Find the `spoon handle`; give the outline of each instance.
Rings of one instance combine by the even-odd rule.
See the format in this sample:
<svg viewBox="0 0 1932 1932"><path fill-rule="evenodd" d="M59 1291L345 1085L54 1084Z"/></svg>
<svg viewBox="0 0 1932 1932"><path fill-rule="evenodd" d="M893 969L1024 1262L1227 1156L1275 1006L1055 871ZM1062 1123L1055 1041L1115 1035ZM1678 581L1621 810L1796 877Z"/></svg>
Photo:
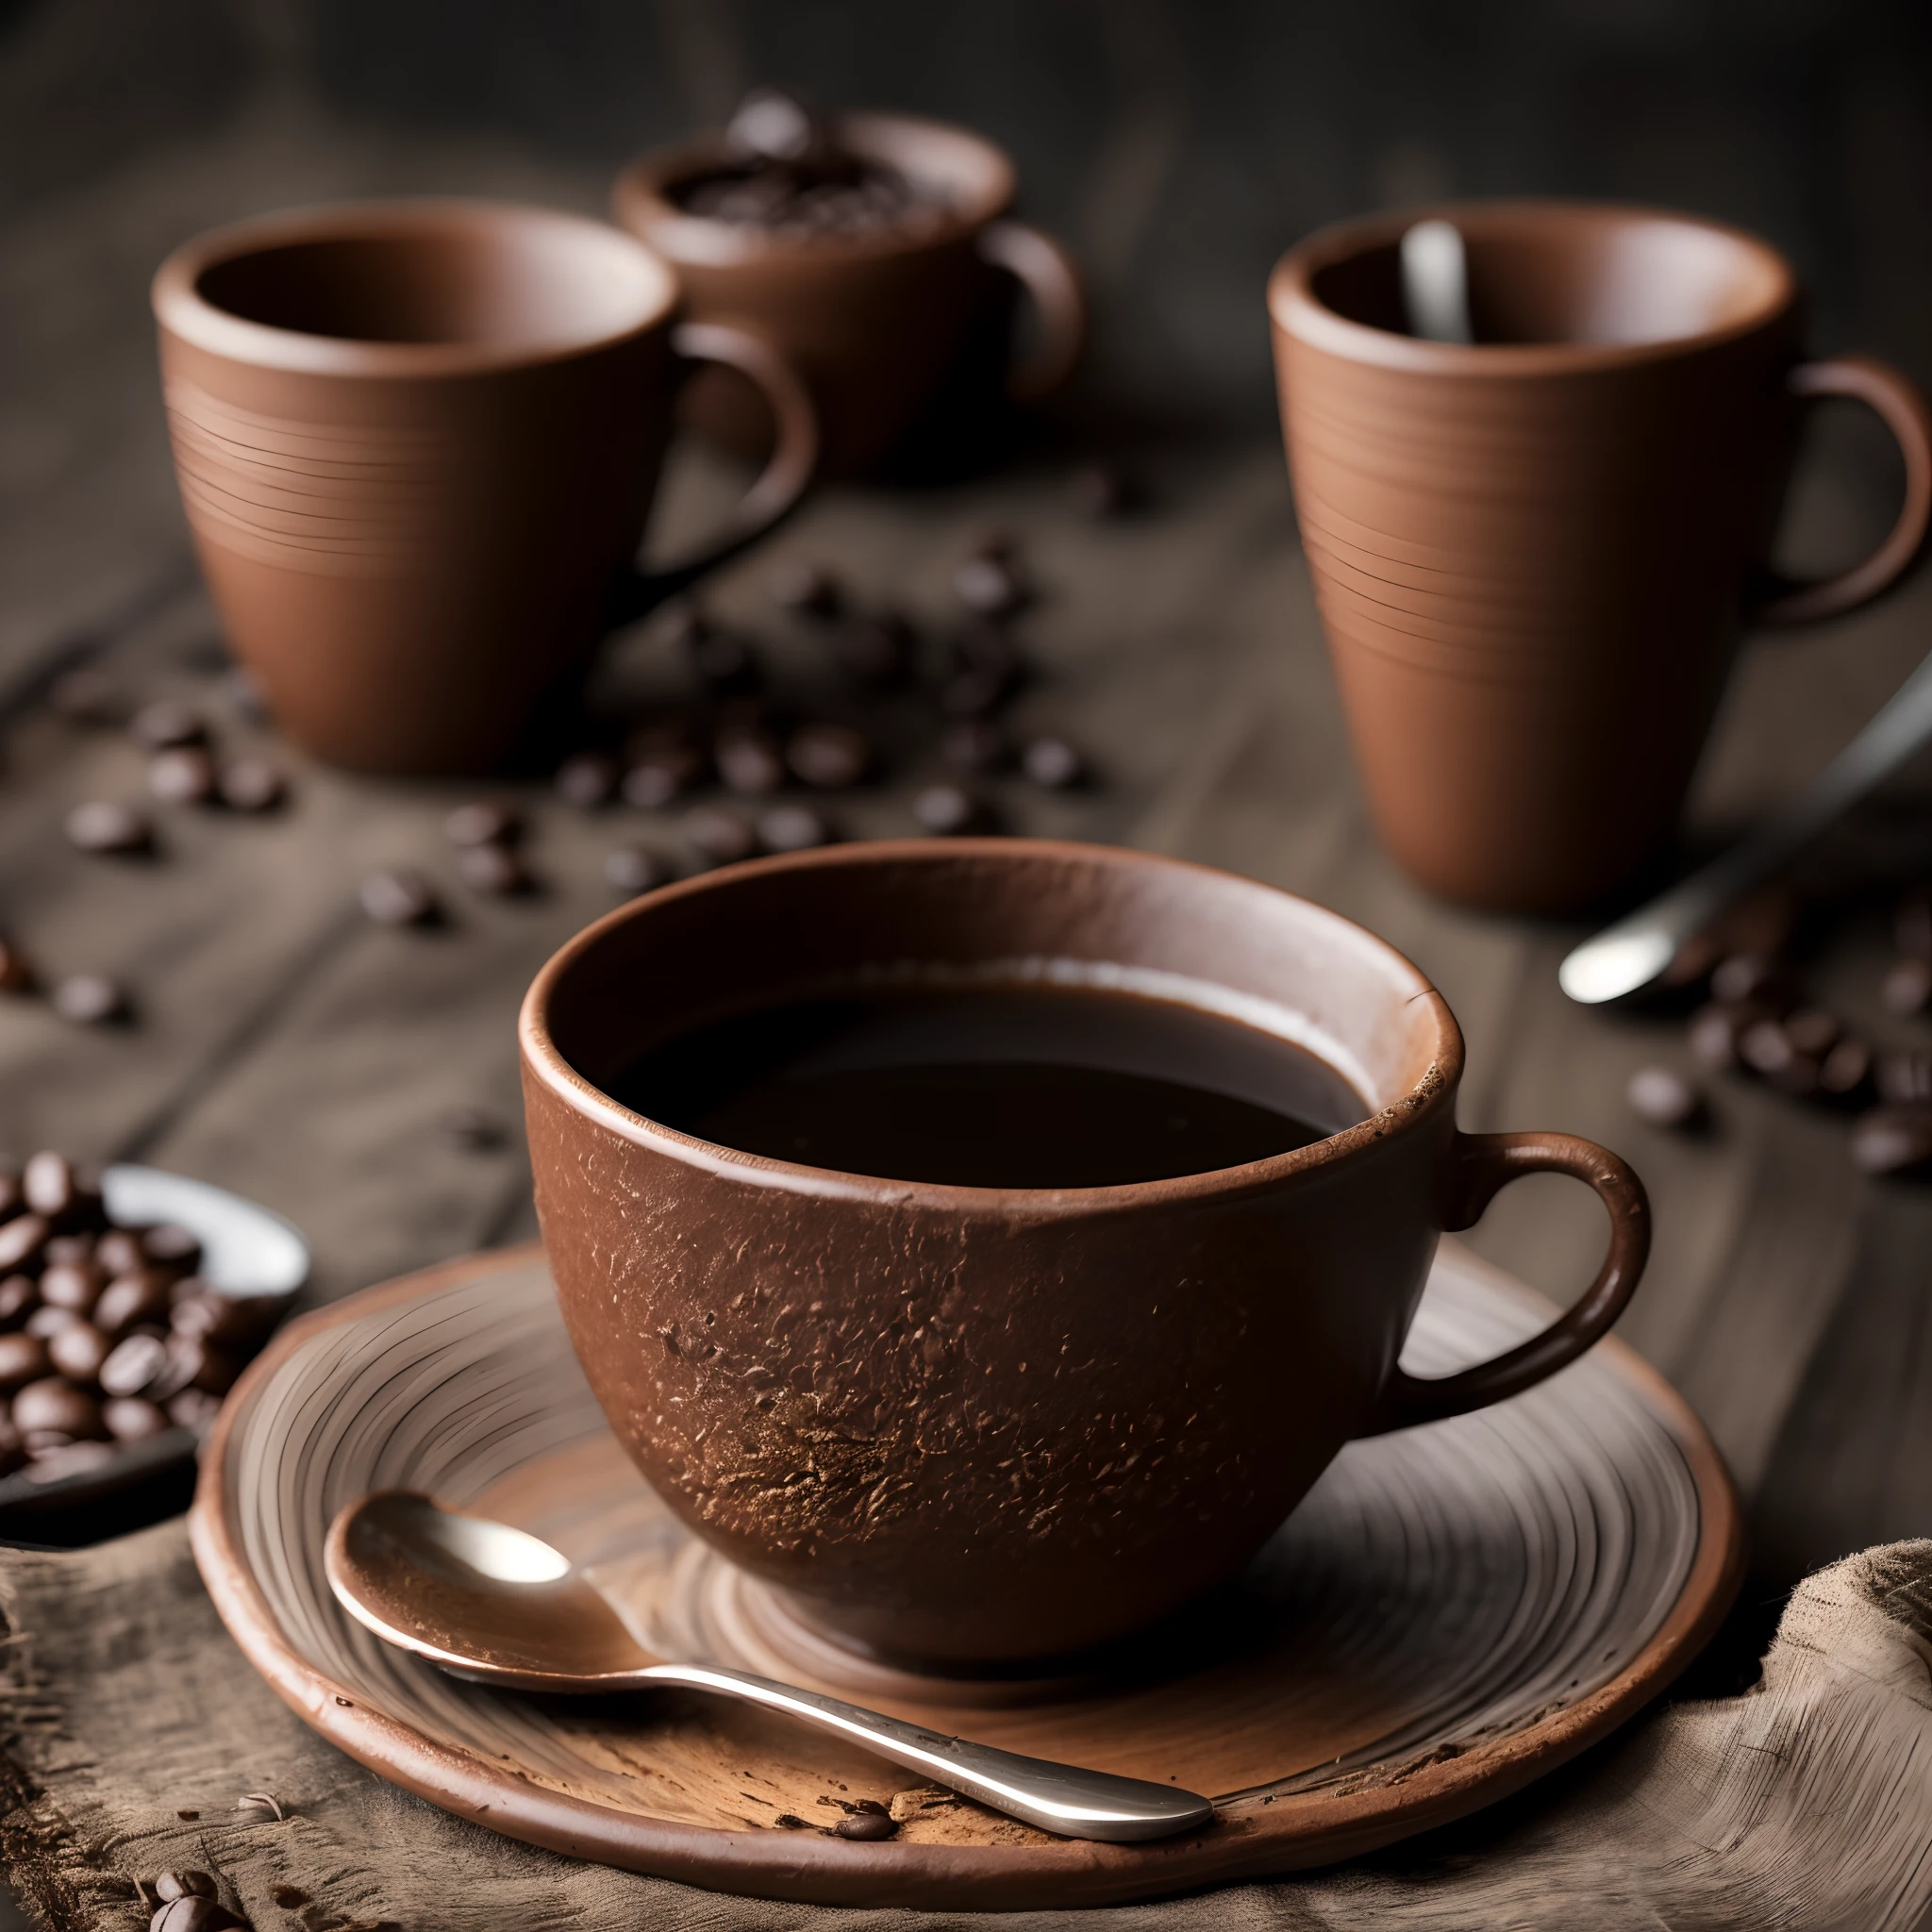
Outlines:
<svg viewBox="0 0 1932 1932"><path fill-rule="evenodd" d="M941 1734L820 1694L741 1672L707 1666L665 1663L635 1672L639 1683L674 1684L741 1699L827 1731L989 1807L1061 1836L1123 1842L1155 1839L1207 1824L1215 1816L1211 1802L1189 1790L1021 1756Z"/></svg>

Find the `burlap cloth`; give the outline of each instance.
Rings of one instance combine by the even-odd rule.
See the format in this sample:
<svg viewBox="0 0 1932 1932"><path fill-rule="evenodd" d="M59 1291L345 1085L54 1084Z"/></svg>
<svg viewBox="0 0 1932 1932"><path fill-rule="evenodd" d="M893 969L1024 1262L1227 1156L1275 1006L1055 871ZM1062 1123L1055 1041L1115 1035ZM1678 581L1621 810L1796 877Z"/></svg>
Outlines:
<svg viewBox="0 0 1932 1932"><path fill-rule="evenodd" d="M45 1926L135 1931L147 1920L133 1881L185 1864L208 1869L259 1932L391 1924L411 1932L682 1931L756 1927L760 1932L902 1932L990 1921L986 1915L813 1907L740 1899L575 1862L502 1839L391 1788L310 1733L254 1675L215 1618L177 1521L86 1553L0 1555L0 1702L6 1790L0 1850L25 1907ZM1793 1597L1755 1689L1733 1699L1667 1705L1533 1791L1461 1826L1341 1869L1135 1907L998 1915L1000 1926L1277 1932L1388 1927L1412 1932L1801 1927L1890 1932L1932 1928L1932 1540L1876 1548L1813 1575ZM287 1815L235 1807L249 1792L272 1793Z"/></svg>

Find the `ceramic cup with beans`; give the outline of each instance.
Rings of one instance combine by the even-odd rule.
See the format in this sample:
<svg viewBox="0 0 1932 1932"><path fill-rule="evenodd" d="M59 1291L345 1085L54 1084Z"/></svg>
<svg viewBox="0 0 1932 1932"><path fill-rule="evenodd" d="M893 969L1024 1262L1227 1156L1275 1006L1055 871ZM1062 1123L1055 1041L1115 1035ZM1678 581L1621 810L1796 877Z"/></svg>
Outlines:
<svg viewBox="0 0 1932 1932"><path fill-rule="evenodd" d="M585 659L602 635L759 537L799 499L815 466L816 421L808 397L777 353L742 331L680 318L677 278L658 256L613 227L563 213L476 200L340 206L273 216L204 235L170 256L154 281L164 391L178 478L200 560L234 649L256 675L280 725L312 753L352 768L399 774L490 770L513 749L541 694ZM704 557L650 575L635 564L682 375L696 362L728 363L760 392L777 431L771 459Z"/></svg>
<svg viewBox="0 0 1932 1932"><path fill-rule="evenodd" d="M1308 902L1236 876L1124 850L965 838L846 846L743 864L665 887L583 931L546 964L525 1000L520 1039L538 1210L566 1323L609 1424L649 1480L691 1529L822 1630L858 1650L952 1671L1027 1669L1138 1630L1239 1572L1350 1438L1464 1413L1530 1388L1591 1346L1624 1307L1648 1253L1641 1186L1614 1154L1563 1133L1462 1134L1455 1124L1463 1041L1443 999L1413 965L1367 931ZM1036 1190L886 1179L754 1155L664 1125L611 1097L639 1054L692 1027L820 988L874 984L880 974L949 984L1022 982L1112 988L1242 1021L1312 1053L1352 1088L1359 1122L1289 1152L1219 1170L1124 1184ZM1444 1380L1417 1379L1396 1366L1441 1230L1468 1226L1507 1182L1538 1170L1570 1174L1596 1191L1610 1218L1607 1259L1584 1298L1529 1342Z"/></svg>
<svg viewBox="0 0 1932 1932"><path fill-rule="evenodd" d="M1427 341L1407 333L1398 251L1414 213L1350 222L1317 233L1282 258L1269 287L1283 420L1302 533L1357 758L1381 835L1407 872L1441 897L1491 909L1548 912L1585 908L1629 883L1672 833L1745 625L1804 624L1851 611L1892 585L1919 555L1932 510L1932 417L1906 377L1865 358L1806 361L1796 273L1762 240L1707 221L1640 208L1528 201L1435 209L1464 236L1474 343ZM1876 411L1905 455L1907 497L1892 530L1863 562L1820 583L1784 584L1767 567L1802 408L1818 397L1854 398Z"/></svg>
<svg viewBox="0 0 1932 1932"><path fill-rule="evenodd" d="M890 455L940 393L987 318L1017 280L1038 311L1034 344L1008 363L1006 387L1016 401L1041 400L1070 375L1085 340L1084 301L1076 273L1057 241L1008 216L1018 185L1011 159L994 144L962 128L900 115L854 112L828 123L827 137L839 149L910 183L928 219L839 231L796 232L691 211L680 197L685 185L727 170L740 158L723 133L651 152L628 165L613 186L616 219L676 267L692 318L743 327L769 341L808 382L820 410L826 472L846 475L872 470ZM694 387L690 404L697 425L730 447L756 450L770 433L743 382L708 373Z"/></svg>

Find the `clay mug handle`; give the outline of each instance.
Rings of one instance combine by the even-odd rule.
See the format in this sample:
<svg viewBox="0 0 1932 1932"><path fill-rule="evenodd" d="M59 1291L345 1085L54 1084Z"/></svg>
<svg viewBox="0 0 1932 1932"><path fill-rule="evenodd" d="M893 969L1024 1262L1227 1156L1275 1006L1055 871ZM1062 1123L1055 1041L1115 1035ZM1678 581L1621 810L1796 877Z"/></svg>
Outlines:
<svg viewBox="0 0 1932 1932"><path fill-rule="evenodd" d="M1086 300L1078 273L1062 244L1041 231L1019 223L1002 220L989 224L976 238L979 253L990 264L1011 275L1031 297L1040 314L1041 338L1030 353L1012 366L1006 380L1009 399L1025 405L1041 401L1063 384L1078 361L1085 341L1087 323Z"/></svg>
<svg viewBox="0 0 1932 1932"><path fill-rule="evenodd" d="M1840 615L1868 603L1893 585L1918 558L1932 519L1932 414L1917 387L1903 375L1873 358L1853 357L1801 364L1790 372L1786 384L1791 395L1806 400L1830 397L1861 400L1880 417L1895 437L1905 460L1907 482L1904 505L1890 532L1865 559L1842 572L1812 584L1791 584L1774 580L1770 592L1747 613L1752 622L1771 625L1793 625Z"/></svg>
<svg viewBox="0 0 1932 1932"><path fill-rule="evenodd" d="M607 620L612 629L631 623L765 535L796 507L813 477L819 454L820 435L816 409L802 380L772 347L750 332L720 324L687 322L674 328L670 341L674 355L685 363L715 362L741 372L760 391L774 419L774 445L765 466L721 529L698 555L656 571L628 566L613 587Z"/></svg>
<svg viewBox="0 0 1932 1932"><path fill-rule="evenodd" d="M1591 1185L1604 1204L1611 1223L1608 1253L1592 1285L1574 1306L1537 1336L1496 1357L1446 1377L1420 1378L1393 1369L1364 1436L1466 1413L1521 1393L1574 1361L1612 1326L1630 1299L1648 1257L1652 1230L1646 1192L1635 1174L1617 1156L1583 1138L1551 1131L1488 1135L1457 1135L1450 1151L1441 1210L1441 1225L1451 1231L1472 1226L1502 1187L1529 1173L1553 1172L1569 1174Z"/></svg>

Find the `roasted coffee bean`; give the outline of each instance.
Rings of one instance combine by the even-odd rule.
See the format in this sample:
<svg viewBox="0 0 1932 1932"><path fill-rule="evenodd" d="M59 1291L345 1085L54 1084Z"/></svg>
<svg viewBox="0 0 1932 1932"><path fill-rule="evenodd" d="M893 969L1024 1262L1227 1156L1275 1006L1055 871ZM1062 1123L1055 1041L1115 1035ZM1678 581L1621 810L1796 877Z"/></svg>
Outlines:
<svg viewBox="0 0 1932 1932"><path fill-rule="evenodd" d="M48 1343L41 1337L18 1331L0 1334L0 1390L10 1391L37 1381L47 1374L49 1362Z"/></svg>
<svg viewBox="0 0 1932 1932"><path fill-rule="evenodd" d="M50 1339L46 1344L48 1358L54 1370L76 1383L86 1385L96 1381L109 1351L109 1339L92 1324L82 1320Z"/></svg>
<svg viewBox="0 0 1932 1932"><path fill-rule="evenodd" d="M899 1826L883 1808L875 1810L860 1810L843 1819L833 1827L834 1835L849 1840L867 1841L883 1841L895 1836Z"/></svg>
<svg viewBox="0 0 1932 1932"><path fill-rule="evenodd" d="M51 1264L43 1270L40 1286L41 1298L47 1306L71 1309L85 1316L94 1307L107 1283L106 1271L95 1261Z"/></svg>
<svg viewBox="0 0 1932 1932"><path fill-rule="evenodd" d="M151 1332L127 1336L111 1349L102 1364L97 1378L102 1389L109 1397L125 1398L145 1394L161 1383L171 1362L166 1343L161 1337Z"/></svg>
<svg viewBox="0 0 1932 1932"><path fill-rule="evenodd" d="M444 1110L438 1120L438 1129L444 1139L466 1151L491 1151L504 1146L508 1137L502 1119L489 1109L471 1104L459 1104Z"/></svg>
<svg viewBox="0 0 1932 1932"><path fill-rule="evenodd" d="M177 1224L161 1223L139 1231L139 1253L146 1263L158 1269L192 1274L199 1266L202 1257L202 1241L192 1230Z"/></svg>
<svg viewBox="0 0 1932 1932"><path fill-rule="evenodd" d="M532 892L535 882L515 847L487 842L461 848L455 854L455 864L465 884L475 891L498 896L511 896Z"/></svg>
<svg viewBox="0 0 1932 1932"><path fill-rule="evenodd" d="M106 1433L98 1403L88 1393L58 1376L30 1382L14 1396L11 1413L12 1423L31 1447L36 1434L61 1434L74 1441L101 1439Z"/></svg>
<svg viewBox="0 0 1932 1932"><path fill-rule="evenodd" d="M176 1335L200 1339L225 1348L248 1346L263 1338L274 1326L282 1307L278 1296L229 1294L205 1286L199 1291L176 1299L171 1312L171 1325Z"/></svg>
<svg viewBox="0 0 1932 1932"><path fill-rule="evenodd" d="M51 1227L46 1218L39 1213L27 1212L0 1224L0 1273L9 1273L39 1258L51 1233Z"/></svg>
<svg viewBox="0 0 1932 1932"><path fill-rule="evenodd" d="M103 1423L110 1437L119 1441L138 1441L164 1432L171 1426L168 1417L158 1405L140 1397L119 1397L105 1402L102 1407Z"/></svg>
<svg viewBox="0 0 1932 1932"><path fill-rule="evenodd" d="M981 616L999 620L1013 613L1025 602L1025 591L1006 546L995 542L983 548L960 563L953 577L954 594L966 608Z"/></svg>
<svg viewBox="0 0 1932 1932"><path fill-rule="evenodd" d="M58 1234L50 1237L43 1251L44 1261L51 1265L70 1265L99 1261L98 1243L96 1237L88 1231Z"/></svg>
<svg viewBox="0 0 1932 1932"><path fill-rule="evenodd" d="M1880 996L1885 1007L1893 1013L1907 1016L1921 1013L1932 1000L1932 959L1907 958L1899 960L1887 972L1881 985Z"/></svg>
<svg viewBox="0 0 1932 1932"><path fill-rule="evenodd" d="M8 1329L18 1326L39 1304L38 1284L28 1276L15 1274L0 1279L0 1329Z"/></svg>
<svg viewBox="0 0 1932 1932"><path fill-rule="evenodd" d="M222 765L217 775L217 790L222 804L234 812L261 813L270 811L284 801L286 782L280 772L262 759L243 757Z"/></svg>
<svg viewBox="0 0 1932 1932"><path fill-rule="evenodd" d="M47 1340L86 1318L73 1309L40 1305L35 1307L22 1325L25 1333Z"/></svg>
<svg viewBox="0 0 1932 1932"><path fill-rule="evenodd" d="M501 802L485 800L469 803L458 807L449 813L444 822L445 834L452 845L460 848L513 844L521 839L524 827L520 817L513 808Z"/></svg>
<svg viewBox="0 0 1932 1932"><path fill-rule="evenodd" d="M1855 1094L1864 1088L1872 1074L1874 1059L1871 1050L1862 1041L1848 1037L1840 1040L1825 1056L1820 1066L1820 1087L1822 1091L1840 1097Z"/></svg>
<svg viewBox="0 0 1932 1932"><path fill-rule="evenodd" d="M943 783L924 788L912 799L912 811L919 823L928 833L942 836L961 834L974 828L983 819L983 808L974 796L958 786Z"/></svg>
<svg viewBox="0 0 1932 1932"><path fill-rule="evenodd" d="M1756 1000L1775 1007L1780 1005L1781 977L1777 961L1768 954L1757 952L1737 953L1721 961L1711 974L1711 991L1718 1002L1735 1005Z"/></svg>
<svg viewBox="0 0 1932 1932"><path fill-rule="evenodd" d="M110 1336L118 1336L138 1324L167 1319L170 1307L170 1279L160 1272L142 1269L110 1280L92 1309L93 1324Z"/></svg>
<svg viewBox="0 0 1932 1932"><path fill-rule="evenodd" d="M180 1390L191 1386L218 1397L226 1392L240 1372L241 1363L229 1351L211 1346L201 1335L175 1333L168 1339L169 1368L149 1394L158 1400L162 1390Z"/></svg>
<svg viewBox="0 0 1932 1932"><path fill-rule="evenodd" d="M1842 1029L1835 1016L1819 1008L1802 1008L1787 1014L1781 1024L1787 1039L1798 1053L1821 1058L1828 1053L1840 1037Z"/></svg>
<svg viewBox="0 0 1932 1932"><path fill-rule="evenodd" d="M1874 1174L1902 1174L1925 1169L1932 1161L1932 1107L1921 1104L1883 1107L1863 1114L1854 1125L1851 1142L1851 1158L1861 1171Z"/></svg>
<svg viewBox="0 0 1932 1932"><path fill-rule="evenodd" d="M1738 1065L1738 1045L1741 1034L1751 1026L1774 1016L1766 1007L1755 1004L1736 1005L1715 1002L1699 1008L1689 1024L1688 1041L1691 1054L1700 1063L1713 1071L1725 1071Z"/></svg>
<svg viewBox="0 0 1932 1932"><path fill-rule="evenodd" d="M724 130L725 144L737 156L781 161L802 161L825 142L810 111L795 96L781 89L762 86L744 95Z"/></svg>
<svg viewBox="0 0 1932 1932"><path fill-rule="evenodd" d="M624 774L621 789L625 801L641 809L656 810L670 805L694 784L703 767L695 753L686 749L650 754L630 766Z"/></svg>
<svg viewBox="0 0 1932 1932"><path fill-rule="evenodd" d="M772 853L796 852L822 846L831 841L831 831L823 816L809 806L791 803L774 806L760 814L757 823L758 838L763 848Z"/></svg>
<svg viewBox="0 0 1932 1932"><path fill-rule="evenodd" d="M568 803L582 809L592 809L609 803L616 793L621 774L617 759L609 753L592 750L574 754L559 766L553 781L558 794Z"/></svg>
<svg viewBox="0 0 1932 1932"><path fill-rule="evenodd" d="M22 1172L22 1192L27 1208L55 1222L70 1211L75 1200L76 1190L73 1167L63 1155L51 1150L43 1150L33 1155L26 1162Z"/></svg>
<svg viewBox="0 0 1932 1932"><path fill-rule="evenodd" d="M55 680L48 692L49 707L58 715L74 723L99 724L113 723L123 710L123 698L118 687L104 674L92 668L81 668L67 673Z"/></svg>
<svg viewBox="0 0 1932 1932"><path fill-rule="evenodd" d="M0 1417L0 1477L16 1472L27 1462L28 1455L22 1436L8 1420Z"/></svg>
<svg viewBox="0 0 1932 1932"><path fill-rule="evenodd" d="M861 782L872 763L873 748L866 737L856 729L831 723L807 724L792 734L786 750L786 758L793 774L803 782L821 790L845 790Z"/></svg>
<svg viewBox="0 0 1932 1932"><path fill-rule="evenodd" d="M1010 691L1018 677L1019 660L1002 633L984 625L960 635L952 642L956 670L942 686L940 693L941 708L954 716L979 716L996 708Z"/></svg>
<svg viewBox="0 0 1932 1932"><path fill-rule="evenodd" d="M1874 1070L1878 1091L1882 1099L1899 1105L1932 1103L1932 1053L1917 1051L1880 1056ZM0 1228L0 1240L4 1240L6 1228Z"/></svg>
<svg viewBox="0 0 1932 1932"><path fill-rule="evenodd" d="M64 824L68 839L76 848L90 853L123 856L145 852L152 844L152 829L146 817L133 808L116 801L95 800L73 808Z"/></svg>
<svg viewBox="0 0 1932 1932"><path fill-rule="evenodd" d="M1064 790L1078 784L1084 776L1084 764L1079 753L1063 739L1049 735L1034 739L1023 750L1020 768L1030 782L1044 789Z"/></svg>
<svg viewBox="0 0 1932 1932"><path fill-rule="evenodd" d="M1922 886L1907 891L1901 899L1896 909L1894 924L1895 942L1900 953L1910 958L1932 961L1932 890Z"/></svg>
<svg viewBox="0 0 1932 1932"><path fill-rule="evenodd" d="M427 924L435 918L439 908L436 896L426 878L411 868L396 867L377 872L364 879L358 892L364 913L377 924L395 926Z"/></svg>
<svg viewBox="0 0 1932 1932"><path fill-rule="evenodd" d="M1070 481L1069 494L1074 508L1082 513L1096 519L1104 519L1119 514L1134 506L1139 497L1133 480L1115 465L1103 461L1082 466Z"/></svg>
<svg viewBox="0 0 1932 1932"><path fill-rule="evenodd" d="M1631 1110L1649 1124L1674 1129L1691 1124L1702 1111L1702 1100L1696 1089L1679 1074L1666 1067L1653 1065L1640 1069L1631 1076L1626 1088L1626 1098Z"/></svg>
<svg viewBox="0 0 1932 1932"><path fill-rule="evenodd" d="M1737 1050L1741 1063L1773 1080L1779 1088L1802 1097L1816 1091L1818 1084L1818 1059L1799 1051L1782 1023L1774 1020L1761 1020L1747 1027L1739 1037Z"/></svg>
<svg viewBox="0 0 1932 1932"><path fill-rule="evenodd" d="M845 675L866 685L884 686L895 681L905 673L914 636L909 623L897 613L850 614L827 632L827 643L835 662Z"/></svg>
<svg viewBox="0 0 1932 1932"><path fill-rule="evenodd" d="M174 700L160 700L142 707L131 720L129 729L136 741L150 751L160 751L202 742L207 735L205 723L192 708Z"/></svg>
<svg viewBox="0 0 1932 1932"><path fill-rule="evenodd" d="M0 937L0 993L18 993L30 990L35 982L35 974L25 954L11 941Z"/></svg>
<svg viewBox="0 0 1932 1932"><path fill-rule="evenodd" d="M126 994L110 977L95 974L82 974L64 976L53 988L50 997L51 1008L63 1019L78 1024L105 1024L125 1017L127 1009Z"/></svg>
<svg viewBox="0 0 1932 1932"><path fill-rule="evenodd" d="M210 1427L221 1407L220 1399L198 1388L192 1387L180 1391L166 1401L165 1409L172 1423L193 1432L197 1437L204 1436Z"/></svg>
<svg viewBox="0 0 1932 1932"><path fill-rule="evenodd" d="M157 754L149 765L148 781L150 792L157 800L170 804L202 804L213 797L216 790L215 767L208 752L201 746L182 746Z"/></svg>
<svg viewBox="0 0 1932 1932"><path fill-rule="evenodd" d="M245 1923L213 1899L196 1896L179 1898L163 1905L151 1919L148 1932L230 1932L230 1928L243 1927Z"/></svg>
<svg viewBox="0 0 1932 1932"><path fill-rule="evenodd" d="M1005 731L994 720L983 717L963 718L947 725L940 740L940 755L947 763L970 774L991 772L1003 766L1010 753Z"/></svg>
<svg viewBox="0 0 1932 1932"><path fill-rule="evenodd" d="M675 877L675 870L668 861L656 853L641 845L630 844L615 847L605 857L604 869L606 880L614 890L630 897L656 890Z"/></svg>
<svg viewBox="0 0 1932 1932"><path fill-rule="evenodd" d="M215 1898L218 1890L215 1879L208 1873L195 1869L176 1872L163 1872L153 1882L153 1888L158 1898L163 1902L191 1897Z"/></svg>
<svg viewBox="0 0 1932 1932"><path fill-rule="evenodd" d="M838 614L843 601L837 580L822 567L812 563L795 560L779 565L769 581L770 595L778 608L805 616L823 619Z"/></svg>
<svg viewBox="0 0 1932 1932"><path fill-rule="evenodd" d="M683 834L698 856L712 865L724 865L749 858L757 849L756 836L750 824L739 814L718 807L698 807L686 814L680 824Z"/></svg>
<svg viewBox="0 0 1932 1932"><path fill-rule="evenodd" d="M736 731L720 737L713 747L713 760L724 782L732 790L746 794L760 795L777 790L785 779L784 760L776 741L761 731Z"/></svg>
<svg viewBox="0 0 1932 1932"><path fill-rule="evenodd" d="M98 1261L111 1278L139 1270L146 1265L147 1257L138 1232L128 1228L116 1227L109 1229L100 1236L90 1257Z"/></svg>

